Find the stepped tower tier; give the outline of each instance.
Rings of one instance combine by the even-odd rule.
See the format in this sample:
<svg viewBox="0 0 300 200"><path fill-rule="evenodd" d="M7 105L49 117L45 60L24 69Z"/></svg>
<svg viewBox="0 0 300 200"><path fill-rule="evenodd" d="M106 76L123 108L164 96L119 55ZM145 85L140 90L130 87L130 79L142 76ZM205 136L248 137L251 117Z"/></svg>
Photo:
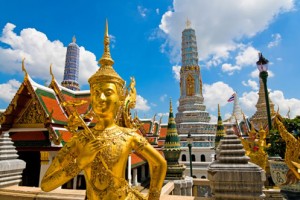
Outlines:
<svg viewBox="0 0 300 200"><path fill-rule="evenodd" d="M62 86L75 91L79 91L80 89L78 81L79 67L79 56L80 50L77 44L76 45L76 40L75 36L74 36L71 43L68 45L67 50L66 58L65 63L64 77L62 82Z"/></svg>
<svg viewBox="0 0 300 200"><path fill-rule="evenodd" d="M256 106L257 109L253 116L251 117L250 121L253 122L255 128L256 128L258 131L261 124L265 127L268 123L267 113L265 96L265 92L263 87L263 83L261 78L259 78L260 88L259 87L258 97L259 95L258 100ZM269 99L269 103L270 107L271 117L275 116L274 104L270 98Z"/></svg>
<svg viewBox="0 0 300 200"><path fill-rule="evenodd" d="M180 71L180 94L178 110L175 120L178 133L181 143L182 152L181 153L181 161L188 161L185 157L189 157L185 152L187 149L187 139L189 132L193 138L192 149L192 160L200 164L193 163L193 171L195 176L205 178L207 177L207 170L208 163L212 160L214 153L216 128L215 130L215 124L210 123L210 117L203 102L204 102L202 91L202 83L201 70L198 64L198 57L197 44L195 30L191 26L190 21L187 21L187 25L182 34L182 65ZM187 167L185 173L187 176L189 167ZM189 162L183 163L189 166ZM201 163L199 162L206 162L207 164Z"/></svg>

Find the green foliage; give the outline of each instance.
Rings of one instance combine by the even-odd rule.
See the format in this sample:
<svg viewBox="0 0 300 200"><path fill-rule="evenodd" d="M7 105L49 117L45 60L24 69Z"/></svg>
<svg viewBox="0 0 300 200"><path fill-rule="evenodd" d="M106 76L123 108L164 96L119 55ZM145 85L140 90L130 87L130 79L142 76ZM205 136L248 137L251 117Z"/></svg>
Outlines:
<svg viewBox="0 0 300 200"><path fill-rule="evenodd" d="M267 154L272 157L275 156L279 156L284 159L285 155L286 144L284 140L282 139L278 130L273 129L270 131L270 135L269 142L270 146L267 148L266 149Z"/></svg>
<svg viewBox="0 0 300 200"><path fill-rule="evenodd" d="M297 116L293 119L284 119L284 124L288 132L292 133L294 136L298 138L300 135L300 116Z"/></svg>
<svg viewBox="0 0 300 200"><path fill-rule="evenodd" d="M279 156L284 159L285 155L286 147L286 145L285 141L281 138L279 131L275 129L273 129L270 131L270 135L268 143L270 144L270 146L266 148L266 152L267 152L269 156ZM284 118L283 121L282 121L284 125L288 132L292 133L296 138L300 137L300 116L297 116L293 119Z"/></svg>

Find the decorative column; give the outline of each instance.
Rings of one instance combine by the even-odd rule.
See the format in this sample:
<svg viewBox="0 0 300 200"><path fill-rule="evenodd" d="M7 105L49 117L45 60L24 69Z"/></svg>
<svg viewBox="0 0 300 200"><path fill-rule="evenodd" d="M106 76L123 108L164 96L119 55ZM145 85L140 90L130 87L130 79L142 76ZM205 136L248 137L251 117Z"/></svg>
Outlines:
<svg viewBox="0 0 300 200"><path fill-rule="evenodd" d="M128 161L128 182L130 186L132 185L132 181L131 168L131 154L129 154Z"/></svg>
<svg viewBox="0 0 300 200"><path fill-rule="evenodd" d="M17 159L18 157L17 152L13 144L13 142L9 136L9 132L8 131L4 131L0 136L0 187L3 187L11 185L17 185L21 182L22 178L22 173L26 166L26 164L23 160Z"/></svg>
<svg viewBox="0 0 300 200"><path fill-rule="evenodd" d="M134 168L133 171L133 186L138 186L137 173L137 168Z"/></svg>

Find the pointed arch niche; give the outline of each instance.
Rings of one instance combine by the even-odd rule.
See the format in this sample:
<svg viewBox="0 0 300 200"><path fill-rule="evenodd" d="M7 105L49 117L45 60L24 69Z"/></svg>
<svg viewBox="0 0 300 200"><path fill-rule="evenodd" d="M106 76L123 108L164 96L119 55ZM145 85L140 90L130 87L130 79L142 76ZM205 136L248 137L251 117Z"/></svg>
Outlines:
<svg viewBox="0 0 300 200"><path fill-rule="evenodd" d="M186 92L187 96L193 96L195 93L195 81L191 74L188 74L186 81Z"/></svg>

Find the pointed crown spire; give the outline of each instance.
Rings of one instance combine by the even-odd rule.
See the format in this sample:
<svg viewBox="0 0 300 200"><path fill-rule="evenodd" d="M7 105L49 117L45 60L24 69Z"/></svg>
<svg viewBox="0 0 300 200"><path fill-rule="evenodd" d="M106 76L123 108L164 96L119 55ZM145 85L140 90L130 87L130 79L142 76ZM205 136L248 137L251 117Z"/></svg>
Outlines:
<svg viewBox="0 0 300 200"><path fill-rule="evenodd" d="M125 81L120 77L118 73L114 70L112 64L113 66L114 62L112 58L111 58L109 46L110 42L108 32L108 21L106 20L105 32L104 37L104 52L98 63L99 63L100 67L95 74L90 77L88 81L89 81L90 85L92 85L96 83L105 82L109 82L118 84L121 88L124 88Z"/></svg>
<svg viewBox="0 0 300 200"><path fill-rule="evenodd" d="M220 105L218 103L218 116L222 115L220 113Z"/></svg>
<svg viewBox="0 0 300 200"><path fill-rule="evenodd" d="M114 63L113 59L111 57L109 45L110 45L110 40L108 32L108 22L106 18L105 34L104 35L104 52L101 59L99 61L99 65L102 66L102 65L105 66L107 65L112 66Z"/></svg>

